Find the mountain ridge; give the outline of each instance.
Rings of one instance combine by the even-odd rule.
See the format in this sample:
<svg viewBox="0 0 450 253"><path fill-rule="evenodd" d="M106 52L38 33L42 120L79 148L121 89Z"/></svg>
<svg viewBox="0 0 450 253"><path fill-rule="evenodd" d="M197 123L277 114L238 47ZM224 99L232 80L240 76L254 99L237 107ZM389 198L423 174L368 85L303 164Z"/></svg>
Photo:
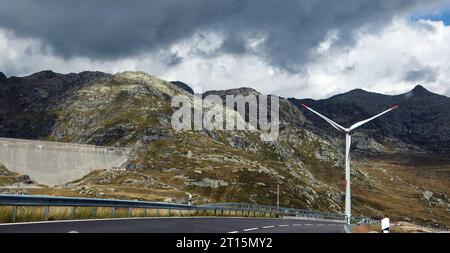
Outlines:
<svg viewBox="0 0 450 253"><path fill-rule="evenodd" d="M323 134L333 137L337 136L324 121L307 111L302 110L300 104L306 103L341 124L347 126L381 112L395 104L400 104L400 109L362 127L361 131L382 144L387 139L400 139L400 145L412 145L437 154L450 154L450 130L444 126L450 121L450 98L430 92L421 85L417 85L409 91L401 94L393 95L388 95L356 89L327 98L317 100L309 98L304 99L288 98L291 103L300 108L300 112L295 112L290 109L290 105L284 104L285 110L280 112L291 111L282 118L288 119L290 115L296 119L289 121L293 123L298 122L302 125L308 125L311 130L319 134ZM9 113L3 112L4 124L0 123L0 135L7 137L30 138L42 137L49 134L53 115L43 112L50 107L49 101L58 100L67 92L77 87L81 87L92 81L113 75L101 72L84 71L79 73L61 74L46 70L22 77L0 78L4 84L1 88L3 98L0 102L5 107L16 104L15 108L11 108ZM227 94L238 95L261 94L253 88L242 87L228 90L211 90L203 93L203 98L210 94L215 94L223 97ZM15 125L23 133L29 130L29 134L19 134L7 133L12 127L3 125L11 118L15 118L18 111L28 115L21 115ZM187 84L180 81L171 81L170 83L193 95L193 89ZM36 119L33 119L33 113L48 119L46 123L41 122L35 125ZM40 88L36 87L31 90L27 90L30 83L42 83L43 81L48 83ZM11 103L15 96L19 96L16 103ZM33 103L35 108L26 108ZM22 101L33 98L33 101Z"/></svg>
<svg viewBox="0 0 450 253"><path fill-rule="evenodd" d="M450 122L450 98L443 95L435 94L427 90L422 86L418 85L410 91L402 94L394 95L386 95L377 93L367 92L360 89L337 95L322 100L289 98L290 101L300 108L300 103L305 103L342 125L349 126L354 123L377 114L389 108L390 106L398 104L401 107L396 111L386 115L362 127L360 131L374 138L380 142L384 142L388 138L395 138L407 144L414 145L433 153L442 154L450 154L450 129L447 127ZM304 112L306 118L317 126L330 132L332 136L335 135L328 124L313 114L308 112ZM358 96L353 95L358 92Z"/></svg>
<svg viewBox="0 0 450 253"><path fill-rule="evenodd" d="M129 163L132 170L124 172L106 171L95 171L81 179L58 188L29 190L31 194L62 194L94 197L125 198L185 203L191 193L196 203L225 202L243 202L265 204L276 204L276 188L279 183L282 189L280 201L283 206L339 212L343 211L343 137L334 131L327 131L326 125L297 107L297 101L280 98L280 127L279 138L273 142L265 142L260 139L259 132L206 130L177 132L171 128L171 116L175 109L171 105L171 98L179 94L193 97L189 91L172 83L142 72L122 72L114 75L98 72L83 72L79 74L60 75L50 72L44 72L34 76L9 78L6 83L0 82L0 130L0 135L8 137L127 147L132 150ZM401 118L407 110L391 119L387 117L355 132L353 148L362 154L354 154L352 171L355 215L387 216L397 219L407 218L425 224L450 224L450 218L446 209L450 203L447 171L450 171L450 162L444 159L438 166L431 153L413 153L429 143L414 140L409 144L399 138L384 125L385 121L402 126ZM375 108L366 109L366 99L351 101L337 97L337 103L343 103L343 107L327 106L327 100L316 102L313 107L338 110L323 110L340 123L350 122L349 115L359 120L372 115L372 111L383 110L392 98L367 103ZM423 119L439 126L446 113L442 108L443 103L438 101L429 109L433 117ZM220 96L258 91L244 88L209 92ZM411 96L412 100L427 104L428 96ZM246 120L245 115L234 113L236 120ZM404 210L405 205L412 206L412 211ZM427 191L425 200L420 196ZM224 106L223 110L234 110ZM431 199L428 192L434 192ZM447 101L445 97L438 100ZM413 125L417 122L406 122Z"/></svg>

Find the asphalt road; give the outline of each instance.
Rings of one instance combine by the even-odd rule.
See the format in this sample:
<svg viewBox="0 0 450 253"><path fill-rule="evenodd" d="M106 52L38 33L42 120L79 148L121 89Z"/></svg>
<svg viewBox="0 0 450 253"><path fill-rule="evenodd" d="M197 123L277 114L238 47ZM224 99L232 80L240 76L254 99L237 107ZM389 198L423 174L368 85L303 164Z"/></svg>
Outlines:
<svg viewBox="0 0 450 253"><path fill-rule="evenodd" d="M135 218L125 219L103 220L65 221L35 223L7 224L0 224L0 233L344 233L344 226L343 222L329 221L286 219L244 218L213 218L209 217L201 218L192 218L187 217L183 218Z"/></svg>

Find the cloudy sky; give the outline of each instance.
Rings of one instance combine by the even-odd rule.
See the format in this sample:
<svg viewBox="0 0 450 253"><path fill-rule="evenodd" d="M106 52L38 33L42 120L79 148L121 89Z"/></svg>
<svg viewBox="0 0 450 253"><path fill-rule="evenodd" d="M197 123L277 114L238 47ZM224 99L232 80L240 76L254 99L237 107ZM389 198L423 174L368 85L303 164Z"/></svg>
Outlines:
<svg viewBox="0 0 450 253"><path fill-rule="evenodd" d="M444 0L220 0L152 0L148 1L70 0L18 0L12 1L0 0L0 70L8 76L21 76L48 69L61 73L80 72L86 70L96 70L113 73L129 70L141 70L168 80L181 80L191 85L196 91L249 86L265 93L272 93L288 97L305 97L322 98L357 88L389 94L403 93L419 83L437 93L450 95L450 1Z"/></svg>

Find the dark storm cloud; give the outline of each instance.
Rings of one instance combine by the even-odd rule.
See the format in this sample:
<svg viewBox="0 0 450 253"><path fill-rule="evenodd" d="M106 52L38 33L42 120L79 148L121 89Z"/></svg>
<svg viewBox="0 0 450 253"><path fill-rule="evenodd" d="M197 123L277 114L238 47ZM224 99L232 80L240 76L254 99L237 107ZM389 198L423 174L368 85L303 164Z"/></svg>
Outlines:
<svg viewBox="0 0 450 253"><path fill-rule="evenodd" d="M414 70L408 71L405 75L404 80L411 83L423 82L427 83L431 83L436 81L438 74L436 69L428 68L422 68L424 69Z"/></svg>
<svg viewBox="0 0 450 253"><path fill-rule="evenodd" d="M182 62L183 61L183 57L181 57L177 54L170 54L170 55L163 58L163 62L167 65L169 66L173 66L178 64Z"/></svg>
<svg viewBox="0 0 450 253"><path fill-rule="evenodd" d="M17 36L38 38L56 54L68 58L76 56L84 56L93 59L109 60L138 55L144 52L163 50L175 42L188 38L197 32L206 31L216 31L225 35L224 43L216 54L224 53L241 54L252 53L260 55L270 64L284 70L295 72L300 70L302 64L310 60L310 51L315 47L332 31L337 33L338 37L333 46L338 47L352 45L356 31L362 28L373 31L377 31L391 21L394 16L413 11L420 3L427 4L434 1L404 0L286 0L181 0L125 1L97 0L93 1L81 0L18 0L12 1L0 0L0 27L12 30ZM247 34L264 34L266 39L256 51L248 49L246 38ZM169 64L176 64L182 60L175 55L167 60Z"/></svg>

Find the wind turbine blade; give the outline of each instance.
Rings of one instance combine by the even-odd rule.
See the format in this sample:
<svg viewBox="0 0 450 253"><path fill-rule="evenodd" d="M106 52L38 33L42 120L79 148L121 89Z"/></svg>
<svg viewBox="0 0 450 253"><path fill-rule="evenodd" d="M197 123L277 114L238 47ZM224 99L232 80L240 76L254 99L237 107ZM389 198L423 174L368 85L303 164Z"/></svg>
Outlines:
<svg viewBox="0 0 450 253"><path fill-rule="evenodd" d="M306 105L302 103L301 106L305 108L314 113L326 121L336 129L340 131L346 131L346 128L343 127L330 119L314 110Z"/></svg>
<svg viewBox="0 0 450 253"><path fill-rule="evenodd" d="M398 108L399 108L399 105L396 105L381 113L370 118L356 123L352 125L349 129L351 131L373 120L385 114Z"/></svg>

